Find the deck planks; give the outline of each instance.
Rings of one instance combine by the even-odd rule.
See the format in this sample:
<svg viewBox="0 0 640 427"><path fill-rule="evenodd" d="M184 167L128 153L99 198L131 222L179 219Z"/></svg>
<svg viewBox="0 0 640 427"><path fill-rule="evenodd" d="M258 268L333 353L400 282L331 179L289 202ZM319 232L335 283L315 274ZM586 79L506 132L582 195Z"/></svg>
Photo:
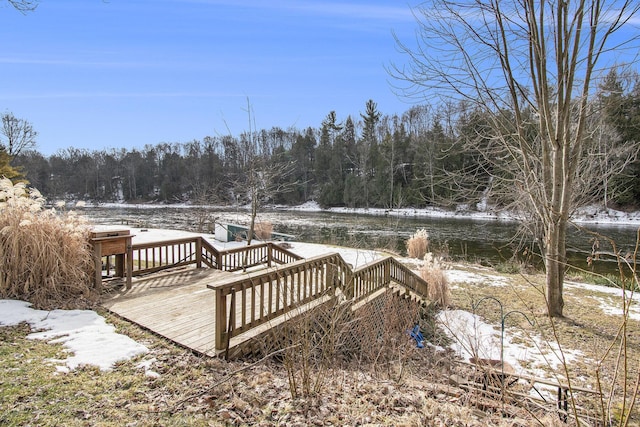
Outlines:
<svg viewBox="0 0 640 427"><path fill-rule="evenodd" d="M103 296L102 306L115 314L187 348L208 356L218 356L221 352L215 350L215 292L207 287L231 276L238 276L242 273L231 273L213 269L185 268L177 272L152 274L145 278L134 278L131 289L120 287L107 287ZM304 305L297 310L277 317L230 340L230 350L264 334L270 329L306 310L328 301L330 297L326 295ZM260 304L256 302L262 292L275 292L265 284L255 290L255 295L248 294L244 308L245 322L251 322L251 310L255 310L256 318L260 313ZM242 324L242 308L240 304L236 313L236 327ZM269 301L263 301L263 310L268 311ZM271 302L273 309L279 301L274 297Z"/></svg>
<svg viewBox="0 0 640 427"><path fill-rule="evenodd" d="M207 284L212 284L232 274L214 269L197 269L191 268L178 272L165 274L134 280L131 289L113 289L104 295L102 306L122 317L179 344L203 354L215 357L215 292L207 288Z"/></svg>

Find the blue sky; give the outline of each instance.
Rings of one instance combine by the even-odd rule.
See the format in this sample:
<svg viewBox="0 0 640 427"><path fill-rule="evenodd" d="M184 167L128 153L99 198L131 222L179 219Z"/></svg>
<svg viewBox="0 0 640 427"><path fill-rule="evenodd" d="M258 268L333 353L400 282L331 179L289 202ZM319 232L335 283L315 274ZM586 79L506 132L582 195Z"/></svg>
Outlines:
<svg viewBox="0 0 640 427"><path fill-rule="evenodd" d="M42 0L35 12L23 15L0 2L0 110L30 121L39 133L37 149L46 156L70 147L87 149L138 148L163 142L186 142L209 135L240 134L248 129L247 98L252 107L256 128L318 127L329 112L335 110L340 120L364 112L366 100L373 99L383 114L404 113L411 105L393 93L385 66L405 60L396 50L392 32L410 38L416 27L409 3L390 0L340 2L331 0L289 1L239 0Z"/></svg>

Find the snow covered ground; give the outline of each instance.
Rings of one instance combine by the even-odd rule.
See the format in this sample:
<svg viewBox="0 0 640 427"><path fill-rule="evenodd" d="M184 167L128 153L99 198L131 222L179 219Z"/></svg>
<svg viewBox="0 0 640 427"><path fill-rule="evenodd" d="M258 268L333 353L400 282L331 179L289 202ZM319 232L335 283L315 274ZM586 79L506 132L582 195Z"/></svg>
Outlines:
<svg viewBox="0 0 640 427"><path fill-rule="evenodd" d="M70 355L65 361L52 361L62 372L85 364L94 365L105 370L111 369L116 362L144 354L147 350L144 346L123 335L116 333L114 327L106 323L104 319L91 310L59 310L49 311L33 310L26 302L0 299L0 326L14 325L23 322L29 323L34 331L28 338L64 343ZM540 369L544 366L556 366L559 361L553 358L554 349L547 343L526 341L520 331L506 329L502 346L500 326L487 324L480 318L471 313L459 310L445 310L440 313L439 319L443 328L455 337L454 350L464 359L477 355L484 358L499 359L502 351L505 360L520 372L526 369L529 374L542 375ZM293 242L291 250L307 258L336 251L353 267L363 265L385 255L375 251ZM587 287L593 291L603 313L613 316L620 316L618 300L621 291L604 287L577 283L567 283L567 292L573 287ZM486 283L495 286L507 286L505 279L490 273L473 273L452 269L445 271L453 287L458 283ZM181 231L130 228L134 243L174 239L198 234ZM630 311L630 318L640 321L640 299L638 295L629 295L634 299ZM211 235L204 236L219 249L228 248L241 244L236 242L224 243L214 241ZM564 350L565 357L578 357L578 355Z"/></svg>

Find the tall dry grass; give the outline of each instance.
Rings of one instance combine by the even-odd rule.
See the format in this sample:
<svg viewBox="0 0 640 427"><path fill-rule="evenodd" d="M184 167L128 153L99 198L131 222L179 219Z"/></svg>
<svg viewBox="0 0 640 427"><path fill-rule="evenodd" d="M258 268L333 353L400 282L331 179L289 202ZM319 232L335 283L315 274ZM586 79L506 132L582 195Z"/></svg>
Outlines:
<svg viewBox="0 0 640 427"><path fill-rule="evenodd" d="M420 229L408 239L406 243L408 256L414 258L422 259L428 251L429 247L429 235L425 229Z"/></svg>
<svg viewBox="0 0 640 427"><path fill-rule="evenodd" d="M424 263L420 270L421 277L429 284L428 291L428 299L440 307L449 307L451 298L449 283L445 273L445 269L441 259L435 256L431 253L426 253L424 256Z"/></svg>
<svg viewBox="0 0 640 427"><path fill-rule="evenodd" d="M86 221L72 212L58 213L53 209L44 209L44 200L36 189L29 189L22 183L15 184L3 177L0 181L0 297L30 301L35 308L43 309L64 308L84 308L94 304L98 296L93 288L92 283L94 267L91 249L88 244L90 229Z"/></svg>
<svg viewBox="0 0 640 427"><path fill-rule="evenodd" d="M270 240L272 235L273 229L273 224L268 221L256 223L254 228L254 233L257 239L262 240Z"/></svg>

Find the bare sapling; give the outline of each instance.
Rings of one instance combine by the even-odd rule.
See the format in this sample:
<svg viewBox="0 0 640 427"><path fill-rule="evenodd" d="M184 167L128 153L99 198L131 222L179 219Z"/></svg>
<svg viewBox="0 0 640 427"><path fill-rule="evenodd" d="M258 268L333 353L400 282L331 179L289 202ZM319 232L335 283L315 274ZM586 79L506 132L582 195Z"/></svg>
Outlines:
<svg viewBox="0 0 640 427"><path fill-rule="evenodd" d="M339 304L338 299L334 298L324 304L307 311L301 308L300 312L295 314L282 328L278 328L274 333L278 335L275 341L287 346L282 357L282 362L288 377L290 393L292 398L317 396L321 392L331 370L339 365L341 356L346 351L344 338L349 324L349 304Z"/></svg>
<svg viewBox="0 0 640 427"><path fill-rule="evenodd" d="M633 252L623 255L613 240L600 235L596 235L596 241L602 239L608 242L612 252L600 251L600 244L594 244L590 259L614 258L617 263L619 274L618 284L610 278L604 278L609 282L609 286L619 288L620 292L619 305L621 317L617 335L611 340L610 344L597 362L596 371L597 387L602 397L601 404L602 421L604 425L614 425L621 426L636 425L640 417L635 409L640 388L640 358L637 350L631 350L632 346L628 339L629 335L633 333L630 316L630 308L638 302L633 300L635 292L640 286L637 268L638 252L640 248L640 228L636 233L636 241ZM605 372L611 373L606 376Z"/></svg>
<svg viewBox="0 0 640 427"><path fill-rule="evenodd" d="M410 362L418 348L418 342L410 335L416 326L420 328L421 307L419 302L405 297L391 291L387 291L382 295L371 301L356 311L357 318L354 338L357 346L353 343L352 347L360 349L357 357L361 366L369 366L374 373L381 375L386 379L401 381L405 375Z"/></svg>

